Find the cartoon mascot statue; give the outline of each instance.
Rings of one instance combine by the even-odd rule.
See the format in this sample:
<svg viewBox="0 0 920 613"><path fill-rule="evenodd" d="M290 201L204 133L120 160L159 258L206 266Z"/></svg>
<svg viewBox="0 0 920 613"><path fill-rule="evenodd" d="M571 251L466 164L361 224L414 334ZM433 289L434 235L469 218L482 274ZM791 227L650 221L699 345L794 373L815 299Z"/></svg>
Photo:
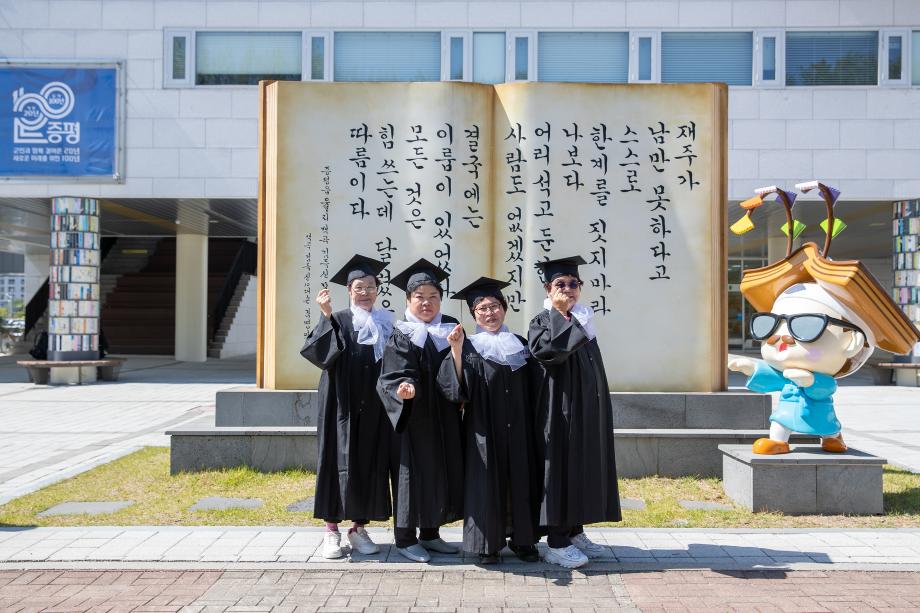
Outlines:
<svg viewBox="0 0 920 613"><path fill-rule="evenodd" d="M760 438L754 443L753 452L759 454L782 454L790 451L789 439L792 432L821 437L821 447L825 452L841 453L847 450L834 409L833 395L837 388L836 380L857 371L877 347L899 354L909 353L916 342L920 341L920 333L869 271L859 261L833 261L829 256L832 239L847 226L832 211L840 192L820 182L815 181L796 185L803 193L817 188L826 206L828 217L821 225L826 234L823 249L810 242L793 251L792 242L806 227L791 215L797 194L773 186L757 190L755 197L740 204L747 213L730 228L739 235L753 228L752 213L773 193L786 210L786 223L782 229L787 237L786 257L770 266L745 271L741 284L741 292L757 311L750 319L750 336L761 342L762 361L745 358L730 358L728 368L748 375L747 388L757 392L781 392L778 405L771 415L769 438Z"/></svg>

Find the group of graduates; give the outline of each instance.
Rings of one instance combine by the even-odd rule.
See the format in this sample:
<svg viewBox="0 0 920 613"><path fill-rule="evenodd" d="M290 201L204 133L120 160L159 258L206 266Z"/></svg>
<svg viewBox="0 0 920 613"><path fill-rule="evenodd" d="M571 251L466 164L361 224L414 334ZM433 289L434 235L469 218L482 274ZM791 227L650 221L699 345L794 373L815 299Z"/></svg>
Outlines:
<svg viewBox="0 0 920 613"><path fill-rule="evenodd" d="M439 526L463 519L463 549L487 565L498 562L505 545L523 561L538 562L537 541L547 536L545 561L574 569L606 552L584 534L584 524L621 520L615 465L611 407L606 376L589 307L578 303L582 285L577 266L585 261L577 256L538 264L547 294L543 310L531 320L526 340L504 325L508 304L501 290L510 284L483 276L451 296L465 301L476 324L476 332L467 336L457 320L440 312L446 272L423 258L389 280L407 293L404 319L395 322L392 312L375 306L384 262L356 254L330 281L348 287L349 308L333 312L329 291L323 288L316 299L323 314L300 353L323 371L319 389L319 454L314 512L327 523L322 553L327 559L345 556L338 525L343 520L353 521L347 537L353 551L370 555L380 550L365 529L368 522L394 519L395 545L400 554L413 561L429 562L431 552L458 553L458 548L439 537Z"/></svg>

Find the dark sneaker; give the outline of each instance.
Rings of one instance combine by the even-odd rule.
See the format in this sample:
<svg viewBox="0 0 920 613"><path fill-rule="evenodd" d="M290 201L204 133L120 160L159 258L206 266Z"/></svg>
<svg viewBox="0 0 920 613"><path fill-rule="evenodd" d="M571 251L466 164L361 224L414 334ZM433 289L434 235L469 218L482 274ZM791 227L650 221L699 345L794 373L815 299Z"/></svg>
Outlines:
<svg viewBox="0 0 920 613"><path fill-rule="evenodd" d="M479 554L479 565L493 565L499 563L499 554Z"/></svg>
<svg viewBox="0 0 920 613"><path fill-rule="evenodd" d="M509 542L509 549L522 561L530 563L539 562L540 558L537 550L534 545L522 546L517 546Z"/></svg>

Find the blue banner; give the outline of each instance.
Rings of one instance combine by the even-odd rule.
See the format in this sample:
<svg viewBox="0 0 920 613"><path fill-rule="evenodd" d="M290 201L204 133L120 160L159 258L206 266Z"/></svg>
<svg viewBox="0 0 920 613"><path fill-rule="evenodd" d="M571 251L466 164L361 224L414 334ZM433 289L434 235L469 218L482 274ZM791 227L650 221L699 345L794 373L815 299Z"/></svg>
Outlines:
<svg viewBox="0 0 920 613"><path fill-rule="evenodd" d="M115 68L46 68L21 66L0 66L0 176L23 177L59 176L70 177L112 177L116 171L117 72Z"/></svg>

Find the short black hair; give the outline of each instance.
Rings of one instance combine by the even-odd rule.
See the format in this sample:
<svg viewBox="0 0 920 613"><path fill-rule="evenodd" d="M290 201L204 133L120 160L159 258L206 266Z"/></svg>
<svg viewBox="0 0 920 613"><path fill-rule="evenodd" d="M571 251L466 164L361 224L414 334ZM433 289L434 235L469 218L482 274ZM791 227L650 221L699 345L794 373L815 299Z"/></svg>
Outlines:
<svg viewBox="0 0 920 613"><path fill-rule="evenodd" d="M502 306L503 310L508 311L508 305L503 293L499 291L495 294L485 295L477 297L469 307L470 314L475 317L475 307L480 303L486 298L495 298Z"/></svg>
<svg viewBox="0 0 920 613"><path fill-rule="evenodd" d="M425 285L429 285L437 289L439 294L439 298L443 298L443 290L439 284L428 282L417 285L410 290L406 290L406 297L408 301L411 297L411 294L415 291L421 287Z"/></svg>

